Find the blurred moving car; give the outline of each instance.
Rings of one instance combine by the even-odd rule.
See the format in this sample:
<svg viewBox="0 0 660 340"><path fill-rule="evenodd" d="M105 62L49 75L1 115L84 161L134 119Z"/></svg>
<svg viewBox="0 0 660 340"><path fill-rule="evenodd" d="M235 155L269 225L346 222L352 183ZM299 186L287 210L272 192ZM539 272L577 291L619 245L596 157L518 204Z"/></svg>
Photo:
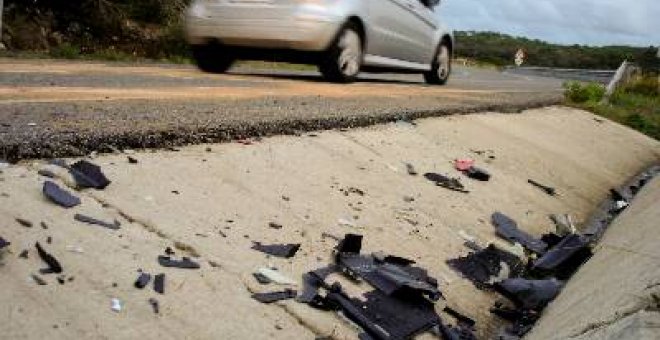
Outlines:
<svg viewBox="0 0 660 340"><path fill-rule="evenodd" d="M443 23L439 14L440 0L194 0L187 12L187 37L199 68L208 72L222 73L229 69L235 60L240 59L285 61L318 65L320 71L327 80L339 82L353 82L360 71L422 73L428 84L446 84L451 71L451 58L454 45L453 34Z"/></svg>

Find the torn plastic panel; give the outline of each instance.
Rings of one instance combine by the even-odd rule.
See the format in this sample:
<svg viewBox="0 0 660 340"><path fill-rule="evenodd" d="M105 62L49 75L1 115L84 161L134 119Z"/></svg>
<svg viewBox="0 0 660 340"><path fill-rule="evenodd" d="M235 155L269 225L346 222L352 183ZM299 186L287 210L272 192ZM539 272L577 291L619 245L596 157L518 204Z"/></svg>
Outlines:
<svg viewBox="0 0 660 340"><path fill-rule="evenodd" d="M53 202L63 207L67 208L71 208L81 204L81 200L67 191L61 188L53 182L49 181L45 181L43 187L43 192L45 196Z"/></svg>
<svg viewBox="0 0 660 340"><path fill-rule="evenodd" d="M69 167L70 172L79 188L87 188L104 189L111 183L103 173L100 167L85 160L80 160Z"/></svg>
<svg viewBox="0 0 660 340"><path fill-rule="evenodd" d="M466 175L471 178L474 179L481 181L489 181L490 177L491 177L490 173L483 169L473 166L468 169L465 172Z"/></svg>
<svg viewBox="0 0 660 340"><path fill-rule="evenodd" d="M560 279L565 280L572 276L582 264L586 262L593 254L589 246L590 239L581 235L573 234L565 237L556 245L546 252L543 256L536 260L533 264L532 270L539 274L552 275Z"/></svg>
<svg viewBox="0 0 660 340"><path fill-rule="evenodd" d="M39 271L43 274L55 273L60 274L63 270L62 266L56 258L47 252L45 250L38 242L35 245L39 256L48 266L48 268L42 269Z"/></svg>
<svg viewBox="0 0 660 340"><path fill-rule="evenodd" d="M402 295L417 294L421 294L426 296L432 300L437 301L441 296L436 279L429 277L427 271L421 268L410 266L411 261L398 257L388 257L381 254L368 256L359 254L361 241L359 246L356 241L362 238L356 238L360 235L349 234L347 242L341 241L337 248L340 249L348 249L352 252L336 252L336 263L342 270L346 274L354 279L363 279L376 288L388 295L398 294ZM401 263L408 263L402 266ZM351 247L346 247L348 243Z"/></svg>
<svg viewBox="0 0 660 340"><path fill-rule="evenodd" d="M517 242L529 250L540 255L546 251L547 245L542 241L536 238L519 229L515 221L507 216L499 212L494 212L491 218L492 224L496 227L496 234L512 242Z"/></svg>
<svg viewBox="0 0 660 340"><path fill-rule="evenodd" d="M168 256L158 256L158 261L161 266L166 267L173 267L185 269L199 269L200 267L199 263L194 262L187 257L184 257L180 260L175 260Z"/></svg>
<svg viewBox="0 0 660 340"><path fill-rule="evenodd" d="M135 282L134 285L136 288L141 289L145 288L149 283L151 279L151 275L145 272L142 272L138 277Z"/></svg>
<svg viewBox="0 0 660 340"><path fill-rule="evenodd" d="M290 289L286 289L286 290L274 292L262 293L258 293L252 294L252 298L262 303L268 304L279 301L288 299L292 299L296 297L297 293L295 290Z"/></svg>
<svg viewBox="0 0 660 340"><path fill-rule="evenodd" d="M254 242L253 246L250 248L276 257L289 258L293 257L299 249L301 245L299 244L281 244L267 245L263 245L259 242Z"/></svg>
<svg viewBox="0 0 660 340"><path fill-rule="evenodd" d="M121 223L117 221L116 220L112 223L105 222L82 214L75 214L74 219L80 222L81 222L94 225L98 225L108 229L115 230L119 230L121 225Z"/></svg>
<svg viewBox="0 0 660 340"><path fill-rule="evenodd" d="M491 243L488 247L480 251L473 252L466 256L448 260L447 264L473 283L478 289L487 289L491 287L491 283L495 277L500 277L503 269L503 264L507 266L509 271L508 278L521 276L525 269L525 265L521 259L513 254L498 248Z"/></svg>
<svg viewBox="0 0 660 340"><path fill-rule="evenodd" d="M507 326L495 337L496 339L507 340L519 339L531 330L535 323L540 318L540 314L534 310L516 309L508 308L497 304L489 310L491 313L503 319L511 322L511 324Z"/></svg>
<svg viewBox="0 0 660 340"><path fill-rule="evenodd" d="M495 288L498 292L512 301L519 307L526 309L541 310L559 294L563 286L562 282L554 278L543 280L531 280L520 278L513 278L504 280L494 284Z"/></svg>
<svg viewBox="0 0 660 340"><path fill-rule="evenodd" d="M165 292L165 275L166 274L163 273L155 275L154 280L154 291L155 291L160 294L164 294Z"/></svg>

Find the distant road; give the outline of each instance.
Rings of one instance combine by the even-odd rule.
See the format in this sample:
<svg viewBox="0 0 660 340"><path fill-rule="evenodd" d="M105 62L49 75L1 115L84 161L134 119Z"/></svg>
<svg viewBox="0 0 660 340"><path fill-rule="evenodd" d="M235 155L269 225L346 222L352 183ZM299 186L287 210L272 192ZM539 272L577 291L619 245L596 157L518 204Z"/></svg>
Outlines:
<svg viewBox="0 0 660 340"><path fill-rule="evenodd" d="M604 84L608 84L616 72L616 70L599 70L577 69L556 68L542 67L507 67L504 73L536 76L549 77L557 79L584 81L596 82Z"/></svg>
<svg viewBox="0 0 660 340"><path fill-rule="evenodd" d="M190 66L145 64L131 64L0 59L0 158L15 159L83 154L109 146L134 148L229 140L242 137L368 125L400 119L490 110L512 111L555 103L561 99L561 80L501 72L489 69L456 67L448 87L425 86L420 75L364 75L359 82L347 85L325 83L316 72L310 72L238 68L226 75L205 74Z"/></svg>

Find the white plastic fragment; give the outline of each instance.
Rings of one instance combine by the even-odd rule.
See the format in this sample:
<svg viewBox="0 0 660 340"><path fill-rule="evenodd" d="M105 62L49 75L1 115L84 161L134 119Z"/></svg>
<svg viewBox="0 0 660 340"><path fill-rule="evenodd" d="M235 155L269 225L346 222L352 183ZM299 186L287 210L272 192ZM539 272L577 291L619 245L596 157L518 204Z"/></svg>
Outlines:
<svg viewBox="0 0 660 340"><path fill-rule="evenodd" d="M351 227L355 228L356 226L356 225L355 221L351 218L339 218L338 221L338 225L341 226L347 227Z"/></svg>
<svg viewBox="0 0 660 340"><path fill-rule="evenodd" d="M80 247L76 246L72 246L70 245L66 247L67 251L75 253L82 254L84 253L84 250Z"/></svg>
<svg viewBox="0 0 660 340"><path fill-rule="evenodd" d="M115 312L120 312L122 309L122 305L120 300L116 298L112 298L111 303L111 309Z"/></svg>
<svg viewBox="0 0 660 340"><path fill-rule="evenodd" d="M617 210L622 210L622 209L627 207L628 205L628 203L627 202L623 200L620 200L615 202L615 206Z"/></svg>
<svg viewBox="0 0 660 340"><path fill-rule="evenodd" d="M298 283L297 282L282 274L278 271L268 268L263 267L258 269L258 273L259 273L263 275L269 279L274 283L282 285L295 285Z"/></svg>

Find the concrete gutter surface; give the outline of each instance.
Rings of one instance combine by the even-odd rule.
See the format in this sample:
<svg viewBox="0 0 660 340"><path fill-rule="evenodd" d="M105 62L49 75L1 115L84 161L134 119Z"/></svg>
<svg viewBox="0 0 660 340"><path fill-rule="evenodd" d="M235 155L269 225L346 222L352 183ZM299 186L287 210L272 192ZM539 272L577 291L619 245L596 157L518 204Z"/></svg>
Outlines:
<svg viewBox="0 0 660 340"><path fill-rule="evenodd" d="M416 124L395 123L345 131L266 138L249 146L235 143L186 147L177 152L156 151L132 154L140 163L129 165L126 154L104 154L94 160L113 182L103 191L87 190L76 193L84 203L68 210L48 202L40 192L45 179L36 173L45 167L55 172L61 185L72 185L68 173L43 161L29 161L6 167L0 175L0 235L12 243L0 261L2 337L17 339L111 338L116 339L285 339L329 336L338 339L355 339L358 333L336 314L314 310L293 300L265 306L251 299L250 292L278 290L278 286L260 286L250 274L262 266L276 266L280 272L299 282L304 272L329 264L336 241L321 236L324 232L342 237L345 232L364 234L364 252L381 251L414 259L439 281L448 304L476 319L479 338L488 338L501 324L487 312L499 295L478 290L446 265L445 261L467 253L461 234L471 235L480 242L498 241L488 217L499 210L516 219L521 228L536 236L554 229L547 215L551 213L570 213L581 223L610 190L650 165L660 162L660 143L614 122L597 120L591 113L562 107L549 107L513 115L492 113L423 119ZM452 159L471 156L494 176L488 183L461 178L470 193L464 194L437 187L420 176L408 176L403 162L411 162L420 173L433 171L461 177L453 168ZM30 276L44 266L33 248L36 240L61 261L65 276L76 278L60 286L52 275L43 275L48 285L38 286ZM301 242L303 247L293 259L270 258L249 248L254 240L269 243ZM169 245L180 255L200 256L201 270L161 268L155 260ZM165 295L156 294L149 286L142 291L132 287L139 270L168 275ZM79 212L105 221L119 220L122 225L118 232L77 222L72 217ZM552 197L527 184L528 177L557 188L559 196ZM119 298L123 304L122 312L111 311L111 298ZM148 299L159 299L161 314L153 314ZM341 192L349 187L359 188L365 195ZM16 217L33 222L32 228L20 225ZM354 220L354 226L339 225L339 219ZM18 258L23 249L29 249L29 259ZM269 221L283 225L282 229L269 228ZM404 196L414 197L414 202L404 202Z"/></svg>

